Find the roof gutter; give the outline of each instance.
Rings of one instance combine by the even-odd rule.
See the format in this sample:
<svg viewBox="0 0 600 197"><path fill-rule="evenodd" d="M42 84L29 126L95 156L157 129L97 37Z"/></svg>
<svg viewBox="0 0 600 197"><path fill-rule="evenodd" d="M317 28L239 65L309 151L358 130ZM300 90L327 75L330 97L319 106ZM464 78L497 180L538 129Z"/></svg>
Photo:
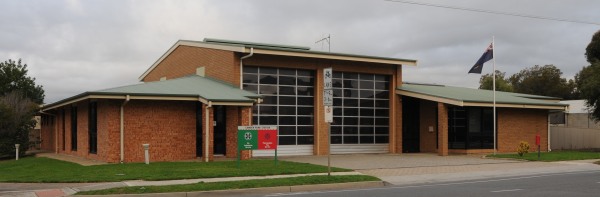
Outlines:
<svg viewBox="0 0 600 197"><path fill-rule="evenodd" d="M240 75L240 89L243 89L243 59L245 59L253 56L254 54L254 48L252 48L254 47L250 48L250 54L247 55L240 58L240 65L239 69Z"/></svg>

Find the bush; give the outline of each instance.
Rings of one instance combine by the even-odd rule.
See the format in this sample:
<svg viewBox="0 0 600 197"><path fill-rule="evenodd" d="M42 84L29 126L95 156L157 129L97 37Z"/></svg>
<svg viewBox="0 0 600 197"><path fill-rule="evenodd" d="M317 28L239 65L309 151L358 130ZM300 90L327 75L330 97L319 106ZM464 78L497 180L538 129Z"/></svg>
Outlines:
<svg viewBox="0 0 600 197"><path fill-rule="evenodd" d="M0 96L0 157L5 157L14 155L15 151L15 144L20 144L19 152L23 156L25 152L29 147L29 131L34 127L35 123L33 117L37 108L35 103L31 102L31 100L23 97L23 95L17 92L11 92L4 96Z"/></svg>
<svg viewBox="0 0 600 197"><path fill-rule="evenodd" d="M530 147L528 143L524 141L521 141L517 149L517 151L518 155L522 157L525 154L529 152L529 149Z"/></svg>

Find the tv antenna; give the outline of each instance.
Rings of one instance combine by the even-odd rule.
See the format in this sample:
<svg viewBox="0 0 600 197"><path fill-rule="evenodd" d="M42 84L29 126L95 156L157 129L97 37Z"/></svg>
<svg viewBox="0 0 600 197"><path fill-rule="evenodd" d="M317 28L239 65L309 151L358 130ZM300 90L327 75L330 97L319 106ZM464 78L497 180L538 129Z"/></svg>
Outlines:
<svg viewBox="0 0 600 197"><path fill-rule="evenodd" d="M331 52L331 47L330 40L331 38L329 37L331 37L329 33L328 36L321 39L315 42L315 44L321 43L323 47L324 42L327 42L328 46L328 52Z"/></svg>

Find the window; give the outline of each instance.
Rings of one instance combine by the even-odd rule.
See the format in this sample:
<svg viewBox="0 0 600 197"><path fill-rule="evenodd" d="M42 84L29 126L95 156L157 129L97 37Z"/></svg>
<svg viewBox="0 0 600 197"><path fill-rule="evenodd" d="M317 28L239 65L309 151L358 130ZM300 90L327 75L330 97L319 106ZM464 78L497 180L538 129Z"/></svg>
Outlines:
<svg viewBox="0 0 600 197"><path fill-rule="evenodd" d="M334 101L334 121L331 127L331 144L377 144L388 143L389 139L389 76L383 75L342 72L334 72L332 81L333 83Z"/></svg>
<svg viewBox="0 0 600 197"><path fill-rule="evenodd" d="M448 113L449 123L449 149L489 149L493 148L493 112L491 108L469 107L450 107Z"/></svg>
<svg viewBox="0 0 600 197"><path fill-rule="evenodd" d="M71 149L72 151L76 151L77 149L77 108L76 106L72 106L71 109Z"/></svg>
<svg viewBox="0 0 600 197"><path fill-rule="evenodd" d="M89 143L89 152L92 153L97 153L97 102L90 102L89 104L89 108L88 112L89 112L88 119L88 123Z"/></svg>
<svg viewBox="0 0 600 197"><path fill-rule="evenodd" d="M251 66L244 66L243 71L243 89L249 91L263 95L263 102L254 106L253 111L253 124L258 125L279 125L279 145L296 145L313 144L314 138L314 72L306 70L259 67Z"/></svg>

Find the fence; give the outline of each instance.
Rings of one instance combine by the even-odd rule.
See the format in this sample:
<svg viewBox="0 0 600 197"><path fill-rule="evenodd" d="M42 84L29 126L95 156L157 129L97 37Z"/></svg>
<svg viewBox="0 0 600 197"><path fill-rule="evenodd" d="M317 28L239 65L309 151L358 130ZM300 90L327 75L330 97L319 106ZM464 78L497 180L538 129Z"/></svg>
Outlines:
<svg viewBox="0 0 600 197"><path fill-rule="evenodd" d="M558 126L550 126L551 134L551 149L556 150L571 149L569 150L582 149L600 149L600 129L582 128L574 128Z"/></svg>

